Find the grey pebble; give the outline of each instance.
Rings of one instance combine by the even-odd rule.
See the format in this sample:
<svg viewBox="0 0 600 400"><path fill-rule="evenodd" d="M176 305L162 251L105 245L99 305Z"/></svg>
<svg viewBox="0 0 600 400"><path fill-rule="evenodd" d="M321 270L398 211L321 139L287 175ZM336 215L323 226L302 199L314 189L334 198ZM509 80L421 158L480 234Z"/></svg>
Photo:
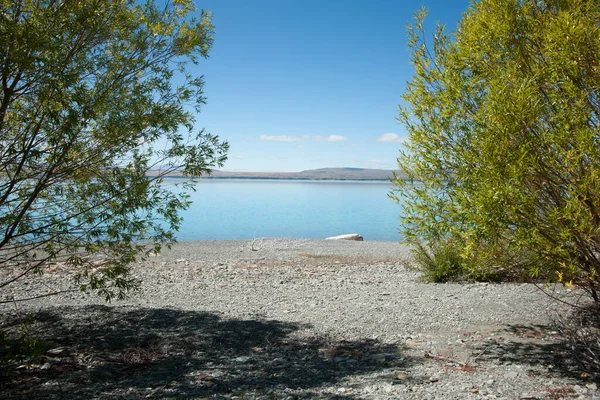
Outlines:
<svg viewBox="0 0 600 400"><path fill-rule="evenodd" d="M19 304L19 313L92 306L95 312L83 326L104 323L101 319L142 309L157 310L167 315L182 315L197 324L189 338L202 337L204 320L213 321L222 329L223 340L212 343L213 347L188 349L181 344L186 338L164 343L161 338L178 335L177 326L187 322L173 319L157 332L159 345L171 346L178 354L170 354L186 368L180 381L154 388L153 398L234 398L325 398L408 399L457 399L501 398L516 399L547 394L547 387L572 387L579 383L583 395L593 399L597 389L584 387L588 383L549 371L547 366L555 360L530 364L528 358L539 356L534 338L527 338L532 354L512 354L509 344L523 340L517 328L511 335L509 327L521 327L525 331L536 326L550 326L549 297L530 284L426 284L421 282L419 273L404 267L411 259L410 248L399 243L368 241L348 242L307 239L257 239L253 241L220 241L182 242L133 267L134 276L142 280L142 292L107 305L101 299L91 296L58 296ZM56 289L72 288L71 280L54 274L51 281L42 279L3 288L2 296L10 298L26 286L30 295L45 294L49 283ZM127 387L112 384L99 390L107 398L142 398L147 385ZM223 348L222 359L201 360L203 352ZM349 352L320 354L317 348L334 349L338 346L349 347ZM236 393L234 388L220 387L230 382L244 382L243 394ZM63 399L87 386L65 386ZM142 318L131 321L132 334L147 322ZM255 336L248 336L243 331L245 325L256 326ZM0 305L0 313L15 312L11 303ZM140 377L160 364L160 360L139 371ZM98 343L98 351L107 351L111 348ZM556 312L561 312L560 304L551 305ZM68 357L67 353L57 351L58 357ZM311 375L311 379L304 378L300 372Z"/></svg>

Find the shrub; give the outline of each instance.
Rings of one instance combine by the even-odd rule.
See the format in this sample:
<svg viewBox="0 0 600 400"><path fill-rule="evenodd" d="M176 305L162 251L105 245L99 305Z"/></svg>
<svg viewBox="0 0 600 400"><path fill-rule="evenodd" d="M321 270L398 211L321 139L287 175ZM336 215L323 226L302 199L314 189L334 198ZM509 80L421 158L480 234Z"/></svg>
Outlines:
<svg viewBox="0 0 600 400"><path fill-rule="evenodd" d="M459 249L448 242L444 243L437 242L429 245L418 242L413 251L414 260L416 264L415 269L423 273L423 280L430 282L452 282L465 279L465 269L463 265L463 260L460 256Z"/></svg>
<svg viewBox="0 0 600 400"><path fill-rule="evenodd" d="M450 240L462 258L475 267L474 276L482 269L485 275L495 268L501 276L552 279L584 289L595 302L600 303L600 96L600 0L595 0L482 0L471 3L453 35L448 35L440 25L430 42L423 32L424 11L418 14L415 25L409 28L409 41L415 73L404 94L399 119L406 127L409 139L398 159L399 168L409 179L396 176L394 197L402 201L402 234L413 243L428 243L433 254L441 253L440 265L454 265L450 270L456 270L454 258L435 246L439 239Z"/></svg>

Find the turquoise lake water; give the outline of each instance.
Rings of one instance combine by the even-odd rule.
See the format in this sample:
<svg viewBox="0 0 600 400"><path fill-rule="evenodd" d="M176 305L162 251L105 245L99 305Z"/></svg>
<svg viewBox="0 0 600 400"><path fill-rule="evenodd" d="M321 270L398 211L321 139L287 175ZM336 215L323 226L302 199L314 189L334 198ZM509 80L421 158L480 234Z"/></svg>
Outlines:
<svg viewBox="0 0 600 400"><path fill-rule="evenodd" d="M320 238L350 233L359 233L367 240L396 241L400 239L398 228L399 205L387 197L391 186L389 182L253 180L214 179L197 181L197 191L191 194L192 206L182 213L184 221L177 236L179 241L200 240L250 239L265 237Z"/></svg>

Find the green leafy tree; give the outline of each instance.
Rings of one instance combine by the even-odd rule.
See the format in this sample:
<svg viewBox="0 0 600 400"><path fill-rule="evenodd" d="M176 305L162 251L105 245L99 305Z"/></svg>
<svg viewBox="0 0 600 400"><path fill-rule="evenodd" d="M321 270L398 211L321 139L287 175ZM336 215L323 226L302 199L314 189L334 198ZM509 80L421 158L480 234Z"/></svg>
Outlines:
<svg viewBox="0 0 600 400"><path fill-rule="evenodd" d="M415 73L404 95L399 118L409 131L410 141L398 159L399 167L409 175L409 181L397 180L393 195L403 203L402 227L405 238L424 249L445 246L460 256L461 268L475 276L484 276L496 270L555 280L584 288L598 304L600 275L600 2L596 0L483 0L474 2L464 14L454 34L448 36L440 25L430 40L423 31L424 10L417 14L416 23L408 29Z"/></svg>
<svg viewBox="0 0 600 400"><path fill-rule="evenodd" d="M178 211L188 206L190 183L176 193L161 185L161 177L175 170L189 176L198 176L224 163L228 145L211 134L194 131L194 116L204 102L202 77L193 75L191 68L207 55L212 43L213 28L209 12L197 13L191 0L146 1L120 0L0 0L0 249L0 289L34 273L41 273L53 263L61 263L72 271L81 289L94 291L108 299L123 295L138 283L130 274L130 265L135 259L172 242L180 221ZM149 177L146 172L152 169L160 171Z"/></svg>

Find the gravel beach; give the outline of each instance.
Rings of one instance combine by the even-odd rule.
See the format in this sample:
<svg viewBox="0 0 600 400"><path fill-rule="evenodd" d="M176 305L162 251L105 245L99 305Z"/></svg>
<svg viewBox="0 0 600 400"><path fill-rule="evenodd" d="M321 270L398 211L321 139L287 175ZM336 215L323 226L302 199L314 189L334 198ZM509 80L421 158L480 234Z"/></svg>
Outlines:
<svg viewBox="0 0 600 400"><path fill-rule="evenodd" d="M106 304L101 299L76 292L27 302L0 305L2 329L15 335L24 330L51 343L50 351L34 363L20 365L2 382L0 398L65 399L198 399L202 398L273 399L600 399L595 383L574 369L561 337L552 325L552 317L563 307L531 284L426 284L419 281L419 274L404 267L410 260L409 248L393 242L360 242L294 239L259 239L251 241L218 241L184 242L134 266L134 272L142 281L142 291L127 299ZM43 278L21 283L0 294L5 299L24 293L34 295L67 288L69 284L60 266Z"/></svg>

